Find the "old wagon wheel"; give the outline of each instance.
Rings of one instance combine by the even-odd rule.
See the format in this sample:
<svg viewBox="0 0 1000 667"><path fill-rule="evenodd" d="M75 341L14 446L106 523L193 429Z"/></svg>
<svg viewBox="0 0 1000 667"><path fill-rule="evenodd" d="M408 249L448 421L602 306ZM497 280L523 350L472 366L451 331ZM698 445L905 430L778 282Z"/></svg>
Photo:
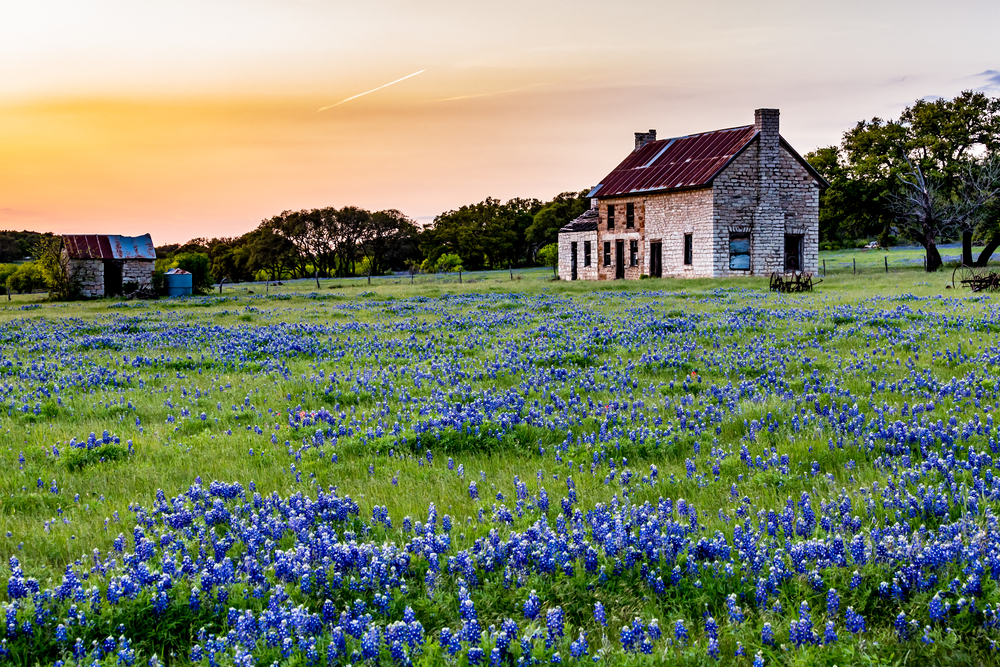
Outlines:
<svg viewBox="0 0 1000 667"><path fill-rule="evenodd" d="M963 285L970 287L972 287L972 282L977 276L975 268L964 264L960 264L953 270L952 283L952 287L957 288Z"/></svg>
<svg viewBox="0 0 1000 667"><path fill-rule="evenodd" d="M776 272L772 272L770 278L770 282L769 286L771 291L782 291L782 275Z"/></svg>

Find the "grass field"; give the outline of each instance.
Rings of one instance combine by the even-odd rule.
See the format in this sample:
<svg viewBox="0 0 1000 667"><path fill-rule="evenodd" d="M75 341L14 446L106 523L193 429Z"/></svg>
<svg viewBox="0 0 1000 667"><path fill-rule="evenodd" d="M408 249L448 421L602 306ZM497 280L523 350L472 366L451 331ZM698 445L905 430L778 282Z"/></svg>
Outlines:
<svg viewBox="0 0 1000 667"><path fill-rule="evenodd" d="M951 272L928 276L916 268L828 277L812 295L768 294L764 280L643 281L598 284L551 282L545 270L431 278L321 281L233 287L218 295L177 300L51 304L26 295L0 307L0 525L6 630L0 657L14 664L146 665L517 664L600 661L615 664L997 664L1000 559L997 402L1000 395L1000 299L946 288Z"/></svg>

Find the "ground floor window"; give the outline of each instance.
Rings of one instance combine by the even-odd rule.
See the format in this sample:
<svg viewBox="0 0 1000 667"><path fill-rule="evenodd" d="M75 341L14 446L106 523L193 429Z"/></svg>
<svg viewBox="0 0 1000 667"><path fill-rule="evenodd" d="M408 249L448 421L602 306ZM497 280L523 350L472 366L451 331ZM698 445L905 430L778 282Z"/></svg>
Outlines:
<svg viewBox="0 0 1000 667"><path fill-rule="evenodd" d="M638 265L638 240L630 240L630 266L634 267Z"/></svg>
<svg viewBox="0 0 1000 667"><path fill-rule="evenodd" d="M609 240L604 243L604 266L611 266L611 244Z"/></svg>
<svg viewBox="0 0 1000 667"><path fill-rule="evenodd" d="M584 241L584 259L583 264L585 267L591 265L591 241Z"/></svg>
<svg viewBox="0 0 1000 667"><path fill-rule="evenodd" d="M750 270L750 235L747 233L731 233L729 245L730 253L730 260L729 265L731 270Z"/></svg>
<svg viewBox="0 0 1000 667"><path fill-rule="evenodd" d="M692 265L693 261L693 234L688 233L684 235L683 262L686 265Z"/></svg>

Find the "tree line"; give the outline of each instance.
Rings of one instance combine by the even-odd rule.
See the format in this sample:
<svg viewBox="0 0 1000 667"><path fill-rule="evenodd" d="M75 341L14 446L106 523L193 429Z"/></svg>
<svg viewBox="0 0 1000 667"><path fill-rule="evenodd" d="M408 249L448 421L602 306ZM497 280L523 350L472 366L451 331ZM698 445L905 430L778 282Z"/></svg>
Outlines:
<svg viewBox="0 0 1000 667"><path fill-rule="evenodd" d="M962 264L984 266L1000 245L1000 98L992 98L981 92L966 91L952 99L923 99L905 108L898 119L861 121L844 133L840 144L819 149L804 156L831 184L820 194L820 249L837 249L876 239L885 247L903 242L919 244L926 250L928 272L942 267L938 244L962 241ZM972 255L975 244L984 246L977 256Z"/></svg>
<svg viewBox="0 0 1000 667"><path fill-rule="evenodd" d="M196 289L205 290L221 282L240 282L265 279L273 281L291 278L312 278L318 286L320 278L381 275L391 272L427 272L496 269L537 265L547 255L540 250L557 242L558 230L589 207L586 191L561 193L547 203L536 199L515 198L505 202L494 198L441 213L425 228L395 209L373 212L353 206L284 211L261 222L256 229L236 238L195 238L183 244L157 245L157 277L173 267L191 271Z"/></svg>

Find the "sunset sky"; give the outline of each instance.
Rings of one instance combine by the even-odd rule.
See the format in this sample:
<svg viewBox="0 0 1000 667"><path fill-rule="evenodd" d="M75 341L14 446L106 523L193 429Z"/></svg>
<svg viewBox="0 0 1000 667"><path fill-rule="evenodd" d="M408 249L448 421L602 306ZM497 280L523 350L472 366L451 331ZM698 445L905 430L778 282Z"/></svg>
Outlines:
<svg viewBox="0 0 1000 667"><path fill-rule="evenodd" d="M780 107L782 133L801 153L839 141L841 133L862 118L895 116L914 99L976 89L1000 96L1000 50L995 39L1000 3L914 0L616 2L396 0L186 0L154 1L8 0L0 5L0 228L126 234L151 232L157 245L195 237L239 235L284 209L356 205L374 210L394 207L418 220L488 197L539 197L591 187L632 149L634 132L654 128L664 137L752 123L754 107Z"/></svg>

